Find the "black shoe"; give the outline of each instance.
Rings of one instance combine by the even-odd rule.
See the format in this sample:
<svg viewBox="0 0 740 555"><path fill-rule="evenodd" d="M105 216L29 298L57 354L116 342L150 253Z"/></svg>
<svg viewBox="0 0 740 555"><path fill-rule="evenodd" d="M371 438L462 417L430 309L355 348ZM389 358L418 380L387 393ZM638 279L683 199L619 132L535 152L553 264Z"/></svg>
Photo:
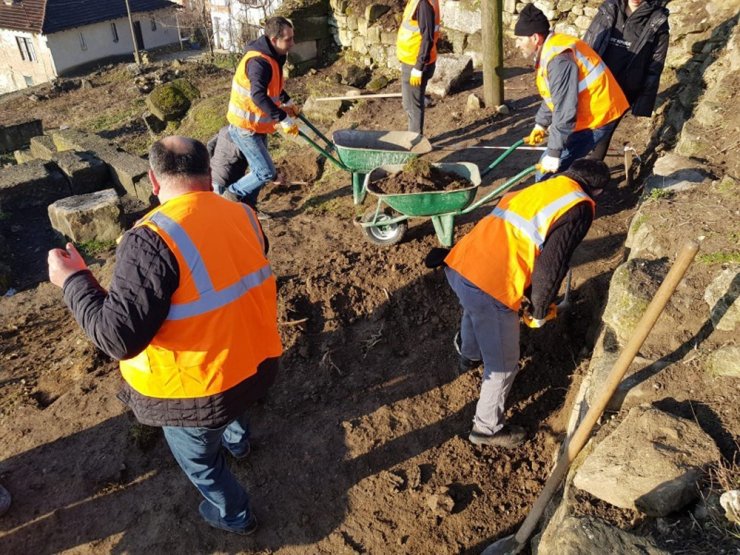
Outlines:
<svg viewBox="0 0 740 555"><path fill-rule="evenodd" d="M250 535L254 533L258 526L256 517L252 515L250 520L244 526L236 527L226 523L220 516L218 509L208 501L204 500L199 507L199 512L204 520L212 527L240 535Z"/></svg>
<svg viewBox="0 0 740 555"><path fill-rule="evenodd" d="M474 427L470 433L469 437L469 441L476 445L481 445L496 446L506 448L513 448L523 443L526 437L525 431L522 427L510 424L506 424L503 428L493 435L481 432Z"/></svg>
<svg viewBox="0 0 740 555"><path fill-rule="evenodd" d="M257 215L258 220L263 221L271 220L273 216L271 214L258 210L255 209L256 217Z"/></svg>
<svg viewBox="0 0 740 555"><path fill-rule="evenodd" d="M482 362L481 360L469 359L461 354L461 335L459 330L455 335L453 339L453 344L455 349L459 356L458 367L461 372L466 372L473 369L477 368Z"/></svg>

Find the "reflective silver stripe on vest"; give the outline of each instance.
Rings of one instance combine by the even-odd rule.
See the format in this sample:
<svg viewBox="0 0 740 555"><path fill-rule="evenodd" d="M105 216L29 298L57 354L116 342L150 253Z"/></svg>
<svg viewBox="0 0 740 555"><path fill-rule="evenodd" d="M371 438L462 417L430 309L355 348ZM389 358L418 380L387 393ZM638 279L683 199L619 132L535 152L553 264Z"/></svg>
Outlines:
<svg viewBox="0 0 740 555"><path fill-rule="evenodd" d="M252 96L251 91L241 86L236 80L232 80L232 91L236 92L240 95L251 100ZM275 96L270 96L271 101L277 105L280 100L280 95Z"/></svg>
<svg viewBox="0 0 740 555"><path fill-rule="evenodd" d="M172 304L166 320L177 320L197 316L217 309L237 300L252 289L260 285L273 274L269 264L243 277L233 284L219 291L214 290L213 286L204 263L197 248L181 225L162 213L155 213L150 220L168 233L177 246L184 259L189 271L193 278L199 296L197 300L186 303ZM257 224L253 222L253 227Z"/></svg>
<svg viewBox="0 0 740 555"><path fill-rule="evenodd" d="M160 212L158 212L151 217L151 221L155 223L169 235L178 247L192 276L199 294L212 290L213 286L209 275L200 255L197 248L183 228L175 221Z"/></svg>
<svg viewBox="0 0 740 555"><path fill-rule="evenodd" d="M265 248L264 238L260 227L256 219L253 211L249 206L243 205L253 229L256 236L260 243L262 248L262 252L264 252Z"/></svg>
<svg viewBox="0 0 740 555"><path fill-rule="evenodd" d="M589 199L590 197L585 193L581 191L574 191L559 198L553 201L538 211L531 220L526 220L520 215L512 211L502 209L495 207L491 214L507 222L524 234L533 242L538 249L541 249L545 239L540 233L539 230L551 217L561 209L577 199Z"/></svg>
<svg viewBox="0 0 740 555"><path fill-rule="evenodd" d="M254 123L263 123L265 124L275 122L268 116L263 117L259 116L255 113L243 110L233 103L230 102L229 105L228 111L233 114L240 118L248 121Z"/></svg>
<svg viewBox="0 0 740 555"><path fill-rule="evenodd" d="M258 270L251 273L224 289L217 291L213 290L202 295L198 300L186 303L171 305L167 320L179 320L196 316L215 310L234 302L253 289L259 286L272 276L272 272L269 263Z"/></svg>

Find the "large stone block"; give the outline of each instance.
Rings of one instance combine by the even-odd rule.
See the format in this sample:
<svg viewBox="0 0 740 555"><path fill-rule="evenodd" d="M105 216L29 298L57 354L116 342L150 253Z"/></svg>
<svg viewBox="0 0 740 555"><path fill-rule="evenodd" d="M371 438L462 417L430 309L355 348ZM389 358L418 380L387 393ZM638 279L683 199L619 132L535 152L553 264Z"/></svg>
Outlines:
<svg viewBox="0 0 740 555"><path fill-rule="evenodd" d="M44 160L51 160L57 151L51 136L41 135L30 139L30 151L32 156L37 159Z"/></svg>
<svg viewBox="0 0 740 555"><path fill-rule="evenodd" d="M318 54L317 44L315 40L307 41L295 44L288 55L289 61L294 64L306 62L317 58Z"/></svg>
<svg viewBox="0 0 740 555"><path fill-rule="evenodd" d="M710 354L708 358L708 368L711 373L718 376L726 376L736 378L740 378L740 346L728 345L719 348Z"/></svg>
<svg viewBox="0 0 740 555"><path fill-rule="evenodd" d="M460 84L471 77L473 72L473 62L471 57L467 55L455 55L443 54L438 56L435 73L433 77L427 85L427 92L440 97L444 97L456 88Z"/></svg>
<svg viewBox="0 0 740 555"><path fill-rule="evenodd" d="M115 241L123 231L120 202L115 189L107 189L102 191L80 195L72 196L59 200L48 207L48 212L52 227L63 235L78 243L83 243L91 241Z"/></svg>
<svg viewBox="0 0 740 555"><path fill-rule="evenodd" d="M146 104L150 112L163 121L176 121L181 119L187 112L190 107L191 102L187 95L178 86L173 83L165 83L156 87L146 98Z"/></svg>
<svg viewBox="0 0 740 555"><path fill-rule="evenodd" d="M64 151L55 155L54 160L61 170L68 178L70 182L72 194L77 195L97 191L110 186L110 174L108 166L98 158L88 152Z"/></svg>
<svg viewBox="0 0 740 555"><path fill-rule="evenodd" d="M732 264L720 272L713 280L704 293L704 299L710 310L710 318L715 328L721 331L735 331L740 323L740 303L738 299L740 295L740 265Z"/></svg>
<svg viewBox="0 0 740 555"><path fill-rule="evenodd" d="M644 405L630 410L626 418L609 436L599 443L577 471L573 482L575 486L615 506L641 511L650 516L661 517L680 509L698 495L697 482L705 467L720 460L721 455L714 441L694 422L671 415L648 405Z"/></svg>
<svg viewBox="0 0 740 555"><path fill-rule="evenodd" d="M316 101L313 97L309 97L303 105L303 111L310 120L315 120L324 123L334 123L341 114L343 109L343 105L341 100L323 101Z"/></svg>
<svg viewBox="0 0 740 555"><path fill-rule="evenodd" d="M35 159L31 153L29 149L20 149L14 151L14 157L17 163L21 164L29 162Z"/></svg>
<svg viewBox="0 0 740 555"><path fill-rule="evenodd" d="M71 191L68 181L53 162L34 160L28 163L0 168L0 210L10 211L37 206L46 206L59 199L69 195Z"/></svg>
<svg viewBox="0 0 740 555"><path fill-rule="evenodd" d="M469 33L481 29L481 13L480 9L474 10L467 9L463 2L453 2L449 1L441 4L441 18L446 29L453 29Z"/></svg>
<svg viewBox="0 0 740 555"><path fill-rule="evenodd" d="M56 130L51 132L51 136L57 151L61 151L72 150L97 152L97 150L115 148L111 142L93 133L89 133L75 129L64 129L62 130Z"/></svg>
<svg viewBox="0 0 740 555"><path fill-rule="evenodd" d="M27 147L31 138L43 134L43 128L41 120L35 119L8 126L0 126L0 153L12 152L17 149Z"/></svg>

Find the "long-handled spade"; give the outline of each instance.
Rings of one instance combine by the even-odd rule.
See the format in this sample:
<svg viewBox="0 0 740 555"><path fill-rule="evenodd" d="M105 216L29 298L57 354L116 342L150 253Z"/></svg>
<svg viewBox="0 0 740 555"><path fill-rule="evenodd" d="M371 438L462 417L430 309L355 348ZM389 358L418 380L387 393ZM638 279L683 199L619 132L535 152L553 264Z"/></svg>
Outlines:
<svg viewBox="0 0 740 555"><path fill-rule="evenodd" d="M626 372L685 273L699 250L699 244L695 241L688 241L682 248L675 262L636 327L630 339L615 363L598 398L594 402L572 436L567 438L556 464L531 510L515 535L505 537L491 544L483 551L483 555L513 555L519 553L526 543L543 513L547 504L564 477L570 465L587 441L595 424L603 412Z"/></svg>

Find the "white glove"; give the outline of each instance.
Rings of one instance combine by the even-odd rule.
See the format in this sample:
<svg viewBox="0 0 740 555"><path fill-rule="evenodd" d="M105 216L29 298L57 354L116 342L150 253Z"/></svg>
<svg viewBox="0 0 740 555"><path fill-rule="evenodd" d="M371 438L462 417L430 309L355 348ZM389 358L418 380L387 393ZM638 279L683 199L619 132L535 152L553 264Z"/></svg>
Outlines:
<svg viewBox="0 0 740 555"><path fill-rule="evenodd" d="M421 84L423 73L422 71L415 68L414 67L411 71L409 82L412 87L420 86Z"/></svg>
<svg viewBox="0 0 740 555"><path fill-rule="evenodd" d="M291 117L285 117L280 123L281 130L286 134L290 136L298 136L299 129L297 125Z"/></svg>
<svg viewBox="0 0 740 555"><path fill-rule="evenodd" d="M539 165L543 173L552 173L556 172L560 166L560 158L552 156L546 155L541 159Z"/></svg>

